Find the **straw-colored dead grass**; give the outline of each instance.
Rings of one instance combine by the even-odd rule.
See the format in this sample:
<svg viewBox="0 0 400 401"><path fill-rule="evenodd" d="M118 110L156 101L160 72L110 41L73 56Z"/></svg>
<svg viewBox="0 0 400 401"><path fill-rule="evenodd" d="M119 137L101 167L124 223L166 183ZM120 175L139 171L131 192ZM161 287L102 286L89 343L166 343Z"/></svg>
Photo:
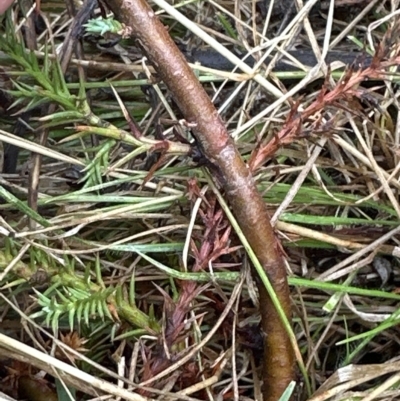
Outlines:
<svg viewBox="0 0 400 401"><path fill-rule="evenodd" d="M65 86L55 87L56 73L48 79L48 87L6 50L3 36L0 40L3 76L21 99L12 110L52 98L57 116L44 114L39 107L32 113L27 138L12 138L13 123L6 112L1 118L0 140L22 146L17 174L0 176L1 195L9 200L0 207L0 295L1 299L0 352L2 361L0 389L15 398L35 388L46 399L70 392L75 400L86 396L133 400L158 399L222 399L261 400L259 369L262 352L256 288L250 276L249 260L236 231L226 216L229 210L210 188L212 183L202 169L201 155L189 157L191 137L173 101L133 42L128 40L110 48L98 47L99 38L84 42L85 61L74 55L67 71ZM399 398L399 273L399 153L398 94L396 68L398 61L398 1L373 1L337 7L333 16L326 7L308 12L312 2L291 17L276 36L281 18L272 13L269 20L253 2L190 2L177 9L225 47L242 45L241 50L259 49L256 58L270 51L289 49L292 45L315 49L348 51L357 47L348 38L376 53L371 66L338 69L321 64L298 74L273 72L268 83L262 73L215 71L198 65L199 76L213 99L245 159L249 162L268 207L285 255L293 301L293 328L307 373L307 381L299 372L294 392L300 400L393 400ZM49 63L71 22L62 3L41 3L46 19L37 40L36 58L42 66ZM42 155L37 214L20 201L28 198L30 150ZM189 41L189 47L203 46L205 42L160 9L158 14L174 36ZM91 114L77 101L82 84L91 98ZM49 140L41 147L37 142L39 127L48 128ZM151 74L154 89L140 90ZM15 9L9 17L17 23L22 22ZM84 85L77 76L80 67L85 69ZM124 106L128 112L137 125L127 123ZM272 83L282 96L268 92ZM5 187L17 197L5 194Z"/></svg>

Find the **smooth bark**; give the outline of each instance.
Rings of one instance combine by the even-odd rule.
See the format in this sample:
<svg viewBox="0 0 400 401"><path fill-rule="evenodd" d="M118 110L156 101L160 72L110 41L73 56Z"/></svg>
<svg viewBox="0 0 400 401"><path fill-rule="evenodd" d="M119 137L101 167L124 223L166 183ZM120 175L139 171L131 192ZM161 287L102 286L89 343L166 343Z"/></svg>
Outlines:
<svg viewBox="0 0 400 401"><path fill-rule="evenodd" d="M217 178L218 184L222 185L233 212L250 244L269 277L285 312L289 319L291 314L289 291L285 269L279 249L264 202L257 189L250 170L244 162L212 102L164 27L148 4L143 0L107 0L107 3L120 22L124 23L143 48L148 58L159 76L170 90L185 119L190 126L202 151L209 161L213 176ZM294 354L289 338L277 313L263 285L257 279L259 289L260 305L264 335L264 401L277 401L289 383L294 377Z"/></svg>

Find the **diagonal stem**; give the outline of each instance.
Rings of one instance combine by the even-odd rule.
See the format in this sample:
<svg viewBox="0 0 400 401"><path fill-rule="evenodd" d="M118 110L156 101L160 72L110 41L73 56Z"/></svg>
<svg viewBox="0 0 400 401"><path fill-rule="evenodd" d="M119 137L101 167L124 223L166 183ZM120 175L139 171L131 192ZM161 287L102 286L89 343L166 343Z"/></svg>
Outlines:
<svg viewBox="0 0 400 401"><path fill-rule="evenodd" d="M172 93L185 119L190 125L200 147L209 162L209 168L225 191L225 195L243 232L267 274L288 318L292 315L286 273L278 243L275 237L265 205L257 189L250 170L244 162L217 111L163 25L145 0L107 0L108 5L114 13L140 43L157 73ZM256 275L259 292L264 342L263 378L264 382L264 401L277 401L294 376L294 355L290 340L265 288Z"/></svg>

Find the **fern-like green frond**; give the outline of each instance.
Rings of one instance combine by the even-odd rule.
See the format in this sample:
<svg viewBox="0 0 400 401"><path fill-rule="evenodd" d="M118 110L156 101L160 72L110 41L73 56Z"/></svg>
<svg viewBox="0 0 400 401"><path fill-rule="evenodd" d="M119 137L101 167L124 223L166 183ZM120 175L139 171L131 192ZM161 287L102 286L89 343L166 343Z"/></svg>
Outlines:
<svg viewBox="0 0 400 401"><path fill-rule="evenodd" d="M63 287L63 290L56 290L51 296L47 296L36 291L38 298L38 303L43 309L30 317L35 318L45 316L45 324L52 328L55 333L58 329L60 319L64 318L68 318L69 327L72 332L76 322L79 326L83 322L88 326L92 320L99 319L103 322L106 318L113 320L108 308L107 301L108 297L116 290L112 287L96 292L87 291L70 287Z"/></svg>

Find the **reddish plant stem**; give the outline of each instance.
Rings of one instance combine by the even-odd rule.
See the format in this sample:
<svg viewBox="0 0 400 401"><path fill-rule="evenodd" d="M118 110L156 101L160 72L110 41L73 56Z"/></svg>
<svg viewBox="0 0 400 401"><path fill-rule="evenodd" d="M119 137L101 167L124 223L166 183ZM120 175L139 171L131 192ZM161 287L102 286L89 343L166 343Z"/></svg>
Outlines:
<svg viewBox="0 0 400 401"><path fill-rule="evenodd" d="M168 87L186 120L190 125L200 147L210 163L218 173L219 182L223 187L237 221L272 283L284 311L290 320L291 309L286 272L283 262L264 202L257 189L250 170L242 159L209 97L199 82L165 28L145 0L107 0L107 3L119 20L132 30L132 35L137 38L160 77ZM294 376L294 353L287 333L262 283L257 279L259 291L265 356L263 361L264 373L264 401L277 401Z"/></svg>
<svg viewBox="0 0 400 401"><path fill-rule="evenodd" d="M366 90L357 88L361 83L367 80L385 80L388 76L384 68L400 64L400 56L394 57L389 61L382 61L383 55L379 51L370 66L362 70L353 71L349 68L343 78L338 82L334 88L328 90L328 80L324 87L314 101L301 112L298 112L296 104L292 109L282 129L276 134L272 140L256 149L251 156L249 163L251 170L255 171L264 164L267 159L273 156L280 147L291 143L301 137L304 123L308 121L311 117L316 116L329 106L333 106L344 109L348 103L356 98L361 99L369 94ZM350 106L347 106L348 110L354 112Z"/></svg>

